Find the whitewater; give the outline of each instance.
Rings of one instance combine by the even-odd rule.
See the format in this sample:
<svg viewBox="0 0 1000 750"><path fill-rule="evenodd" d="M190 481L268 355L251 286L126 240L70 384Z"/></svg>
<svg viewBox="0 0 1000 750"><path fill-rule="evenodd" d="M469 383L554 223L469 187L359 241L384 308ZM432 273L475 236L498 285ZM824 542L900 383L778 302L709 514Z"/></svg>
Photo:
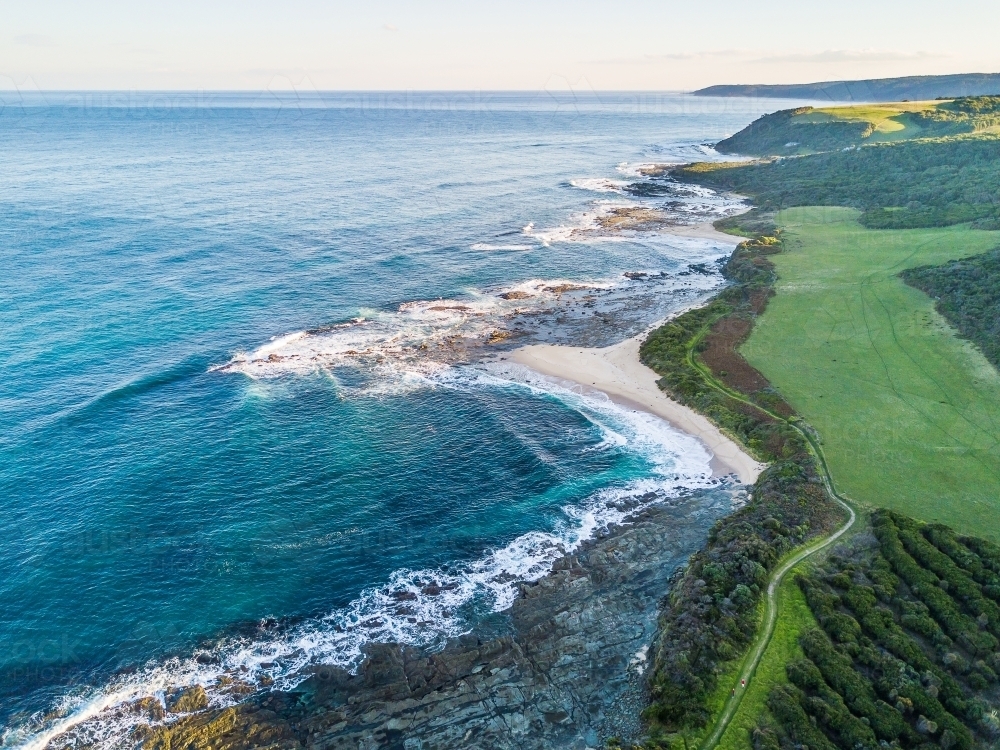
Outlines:
<svg viewBox="0 0 1000 750"><path fill-rule="evenodd" d="M66 95L26 97L0 111L0 139L9 158L0 185L0 245L5 259L0 456L0 490L7 499L0 594L8 604L0 628L0 722L3 747L43 748L56 737L65 746L123 747L141 720L131 703L202 684L213 707L229 705L256 691L290 689L323 664L355 669L372 641L436 647L510 606L520 583L545 576L553 560L645 507L731 486L713 473L705 446L656 418L538 377L507 360L513 348L535 342L606 347L717 291L729 246L673 231L743 210L742 200L652 177L649 166L720 157L707 146L771 108L767 102L696 102L682 95L570 96L547 94L492 94L489 100L410 96L359 106L357 97L332 94L279 101L265 111L250 95L130 97L86 106Z"/></svg>

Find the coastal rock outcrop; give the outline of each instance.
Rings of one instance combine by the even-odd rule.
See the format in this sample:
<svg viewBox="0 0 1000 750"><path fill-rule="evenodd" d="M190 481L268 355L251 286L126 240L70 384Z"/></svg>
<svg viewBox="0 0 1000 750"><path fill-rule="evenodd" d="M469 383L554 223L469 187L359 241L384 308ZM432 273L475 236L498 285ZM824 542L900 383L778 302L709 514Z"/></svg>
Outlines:
<svg viewBox="0 0 1000 750"><path fill-rule="evenodd" d="M512 608L473 633L453 640L437 653L397 644L372 644L356 675L339 668L319 667L294 692L266 694L230 709L198 713L151 732L143 744L147 750L178 748L224 750L265 747L275 750L298 747L322 750L396 748L402 750L442 748L594 748L610 737L637 738L642 731L638 716L645 703L645 653L654 636L659 603L676 569L703 543L712 521L732 508L731 492L715 490L648 508L627 525L610 530L554 564L551 574L533 584L523 584Z"/></svg>

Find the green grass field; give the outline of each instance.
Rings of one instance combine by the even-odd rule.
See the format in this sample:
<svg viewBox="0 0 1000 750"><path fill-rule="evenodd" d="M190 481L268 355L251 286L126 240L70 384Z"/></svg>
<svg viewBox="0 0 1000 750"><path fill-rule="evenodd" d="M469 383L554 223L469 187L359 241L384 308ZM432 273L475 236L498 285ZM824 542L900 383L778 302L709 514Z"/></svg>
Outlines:
<svg viewBox="0 0 1000 750"><path fill-rule="evenodd" d="M741 352L762 372L804 418L818 430L838 489L863 504L893 508L924 520L940 520L963 532L1000 540L1000 375L972 345L961 340L934 309L932 300L897 277L900 270L980 253L1000 245L1000 234L959 227L906 230L868 230L857 223L855 210L836 208L799 208L781 212L779 222L786 230L786 251L774 257L779 276L775 295Z"/></svg>
<svg viewBox="0 0 1000 750"><path fill-rule="evenodd" d="M912 102L910 103L890 103L842 107L820 108L796 117L793 121L804 123L821 123L838 121L871 123L875 131L868 140L872 142L919 136L920 128L905 119L908 113L927 111L937 108L942 102Z"/></svg>
<svg viewBox="0 0 1000 750"><path fill-rule="evenodd" d="M778 590L778 617L773 635L752 679L746 688L747 692L731 722L717 745L717 750L752 750L751 734L766 708L767 696L774 685L787 682L785 667L788 663L804 655L798 641L800 634L816 623L803 594L794 580L794 571L786 576Z"/></svg>

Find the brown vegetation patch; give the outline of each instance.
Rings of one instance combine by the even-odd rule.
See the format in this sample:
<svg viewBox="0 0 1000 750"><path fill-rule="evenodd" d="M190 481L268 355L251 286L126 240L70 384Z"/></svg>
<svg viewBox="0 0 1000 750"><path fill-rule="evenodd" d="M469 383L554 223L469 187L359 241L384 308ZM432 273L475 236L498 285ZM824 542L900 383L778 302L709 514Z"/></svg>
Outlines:
<svg viewBox="0 0 1000 750"><path fill-rule="evenodd" d="M774 294L773 287L768 287L751 290L748 296L748 304L755 317L763 313L770 299Z"/></svg>
<svg viewBox="0 0 1000 750"><path fill-rule="evenodd" d="M796 413L774 390L764 375L754 368L743 358L738 349L751 333L755 317L764 311L773 292L772 287L760 287L748 290L745 303L753 314L753 318L735 314L724 317L715 324L704 341L700 359L708 366L712 373L728 387L745 394L762 406L786 418Z"/></svg>
<svg viewBox="0 0 1000 750"><path fill-rule="evenodd" d="M730 388L749 394L769 387L769 383L765 377L748 363L735 349L747 339L753 325L752 321L745 318L732 316L722 319L712 327L711 332L705 339L706 348L701 354L701 358L714 374Z"/></svg>

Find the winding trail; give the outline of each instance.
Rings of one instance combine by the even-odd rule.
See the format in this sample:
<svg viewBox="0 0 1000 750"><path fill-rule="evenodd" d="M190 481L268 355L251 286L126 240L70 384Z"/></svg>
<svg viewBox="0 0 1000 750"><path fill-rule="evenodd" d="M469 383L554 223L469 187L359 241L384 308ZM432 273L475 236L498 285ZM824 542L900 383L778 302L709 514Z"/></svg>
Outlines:
<svg viewBox="0 0 1000 750"><path fill-rule="evenodd" d="M848 521L833 533L794 550L771 574L766 590L764 622L749 650L737 679L749 683L765 652L773 634L777 620L777 592L786 574L804 560L831 545L849 531L856 522L857 516L850 503L837 492L817 435L809 426L796 416L787 419L749 400L742 394L729 388L715 378L709 369L695 357L695 350L718 319L709 320L689 343L687 349L687 363L699 372L709 386L730 398L745 404L774 419L787 423L803 436L820 469L822 480L829 495L849 513ZM702 743L699 750L714 750L738 710L747 691L738 681L734 687L734 694L730 697L717 717L711 732Z"/></svg>

